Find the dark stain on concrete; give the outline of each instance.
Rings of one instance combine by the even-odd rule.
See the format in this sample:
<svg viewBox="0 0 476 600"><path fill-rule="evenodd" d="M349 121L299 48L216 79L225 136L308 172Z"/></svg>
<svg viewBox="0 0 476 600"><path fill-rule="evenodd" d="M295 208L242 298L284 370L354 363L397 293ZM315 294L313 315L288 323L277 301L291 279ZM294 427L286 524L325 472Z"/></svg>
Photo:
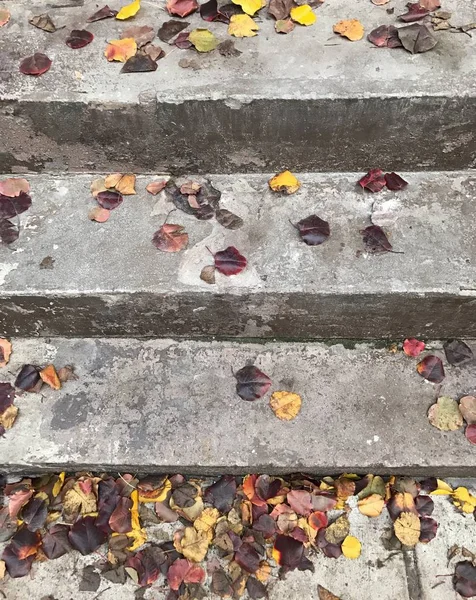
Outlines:
<svg viewBox="0 0 476 600"><path fill-rule="evenodd" d="M88 413L88 406L86 394L80 393L74 396L68 395L61 398L56 402L52 409L53 416L51 422L51 428L54 430L67 430L72 428L81 423L86 421Z"/></svg>

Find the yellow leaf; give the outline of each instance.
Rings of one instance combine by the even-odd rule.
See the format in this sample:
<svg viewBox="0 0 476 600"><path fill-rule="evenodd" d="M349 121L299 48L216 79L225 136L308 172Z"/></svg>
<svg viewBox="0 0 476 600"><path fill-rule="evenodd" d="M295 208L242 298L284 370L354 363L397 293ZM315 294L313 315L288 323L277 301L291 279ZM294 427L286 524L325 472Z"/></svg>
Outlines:
<svg viewBox="0 0 476 600"><path fill-rule="evenodd" d="M6 572L6 565L5 561L1 560L0 561L0 580L4 579Z"/></svg>
<svg viewBox="0 0 476 600"><path fill-rule="evenodd" d="M469 493L468 489L464 487L458 487L453 494L453 502L457 508L459 508L465 513L470 514L474 512L476 507L476 497Z"/></svg>
<svg viewBox="0 0 476 600"><path fill-rule="evenodd" d="M132 492L130 497L133 503L131 509L131 522L132 530L140 530L139 511L138 512L139 504L139 493L137 489L132 491Z"/></svg>
<svg viewBox="0 0 476 600"><path fill-rule="evenodd" d="M135 186L136 178L135 174L129 173L125 173L120 179L115 186L115 189L119 192L124 195L132 195L136 194Z"/></svg>
<svg viewBox="0 0 476 600"><path fill-rule="evenodd" d="M12 344L6 339L0 337L0 368L5 367L9 361L12 349Z"/></svg>
<svg viewBox="0 0 476 600"><path fill-rule="evenodd" d="M121 20L125 20L130 18L136 15L140 8L140 0L134 0L133 2L121 8L117 15L116 14L116 19Z"/></svg>
<svg viewBox="0 0 476 600"><path fill-rule="evenodd" d="M203 531L207 536L209 544L212 542L214 534L214 528L220 515L219 511L215 508L206 508L201 514L194 522L194 526L197 531Z"/></svg>
<svg viewBox="0 0 476 600"><path fill-rule="evenodd" d="M259 10L266 5L266 0L232 0L233 3L239 5L243 10L247 14L252 16Z"/></svg>
<svg viewBox="0 0 476 600"><path fill-rule="evenodd" d="M108 61L112 61L125 62L130 58L136 54L137 50L137 46L136 42L134 38L124 38L126 39L115 40L111 40L108 44L105 51L105 55Z"/></svg>
<svg viewBox="0 0 476 600"><path fill-rule="evenodd" d="M312 10L311 5L305 4L300 6L297 6L291 9L290 14L292 20L302 25L309 26L316 22L317 18Z"/></svg>
<svg viewBox="0 0 476 600"><path fill-rule="evenodd" d="M297 394L285 391L278 391L273 393L270 399L270 405L276 416L282 420L291 420L295 418L300 411L302 402L301 397Z"/></svg>
<svg viewBox="0 0 476 600"><path fill-rule="evenodd" d="M115 188L123 176L122 173L113 173L108 175L107 175L105 179L104 180L104 184L106 188L107 189L111 188Z"/></svg>
<svg viewBox="0 0 476 600"><path fill-rule="evenodd" d="M381 514L383 509L385 505L385 500L378 494L373 494L363 499L358 501L357 505L361 513L366 516L372 518L377 517Z"/></svg>
<svg viewBox="0 0 476 600"><path fill-rule="evenodd" d="M256 31L258 31L259 27L251 17L245 14L243 15L237 14L239 15L231 15L230 21L228 29L228 33L236 37L251 37L257 35Z"/></svg>
<svg viewBox="0 0 476 600"><path fill-rule="evenodd" d="M191 31L188 38L198 52L209 52L213 50L218 46L219 42L215 35L207 29L199 28Z"/></svg>
<svg viewBox="0 0 476 600"><path fill-rule="evenodd" d="M0 425L4 427L4 429L10 429L13 425L15 421L18 414L18 407L11 405L0 415Z"/></svg>
<svg viewBox="0 0 476 600"><path fill-rule="evenodd" d="M419 541L421 530L421 524L418 515L410 512L402 512L394 524L395 534L401 543L408 546L415 546Z"/></svg>
<svg viewBox="0 0 476 600"><path fill-rule="evenodd" d="M132 529L131 531L126 533L127 537L131 538L134 542L126 548L130 551L133 552L143 545L147 540L147 532L143 529Z"/></svg>
<svg viewBox="0 0 476 600"><path fill-rule="evenodd" d="M342 552L345 557L349 559L356 559L360 557L361 553L361 545L360 541L356 538L352 536L347 536L342 543Z"/></svg>
<svg viewBox="0 0 476 600"><path fill-rule="evenodd" d="M363 38L364 34L364 29L361 23L355 19L350 20L343 20L334 25L333 30L334 32L339 34L342 36L347 38L352 41L357 41Z"/></svg>
<svg viewBox="0 0 476 600"><path fill-rule="evenodd" d="M285 192L288 194L292 194L296 192L300 187L300 183L296 177L289 171L285 171L274 176L269 182L269 185L272 190L276 192Z"/></svg>
<svg viewBox="0 0 476 600"><path fill-rule="evenodd" d="M61 383L55 368L54 365L51 364L41 370L39 374L43 382L50 386L52 389L57 390L61 389Z"/></svg>
<svg viewBox="0 0 476 600"><path fill-rule="evenodd" d="M437 485L438 485L437 489L431 492L430 491L430 495L449 495L453 493L453 489L445 482L443 480L437 479Z"/></svg>
<svg viewBox="0 0 476 600"><path fill-rule="evenodd" d="M260 563L260 567L259 568L254 574L254 575L257 579L263 583L265 583L268 579L271 573L271 568L268 562L264 560L263 559Z"/></svg>
<svg viewBox="0 0 476 600"><path fill-rule="evenodd" d="M55 498L60 492L62 488L65 478L65 472L61 472L58 476L58 478L53 487L52 492L52 496Z"/></svg>
<svg viewBox="0 0 476 600"><path fill-rule="evenodd" d="M203 502L202 498L198 497L195 500L195 504L189 507L181 508L174 502L173 497L170 500L170 508L176 512L190 521L195 521L199 517L202 512L204 508Z"/></svg>
<svg viewBox="0 0 476 600"><path fill-rule="evenodd" d="M174 544L178 552L182 553L184 557L194 562L201 562L205 557L208 550L209 542L207 534L203 531L198 531L193 527L186 527L180 540L175 540Z"/></svg>
<svg viewBox="0 0 476 600"><path fill-rule="evenodd" d="M163 502L166 500L168 494L172 487L170 480L166 479L161 487L156 490L151 494L144 495L146 494L141 495L139 491L139 497L138 499L140 503Z"/></svg>

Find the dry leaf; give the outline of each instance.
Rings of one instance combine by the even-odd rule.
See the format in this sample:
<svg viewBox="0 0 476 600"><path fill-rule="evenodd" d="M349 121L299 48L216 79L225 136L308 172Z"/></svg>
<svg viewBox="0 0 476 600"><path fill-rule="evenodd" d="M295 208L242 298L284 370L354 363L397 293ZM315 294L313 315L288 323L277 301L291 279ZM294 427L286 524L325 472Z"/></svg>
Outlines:
<svg viewBox="0 0 476 600"><path fill-rule="evenodd" d="M209 52L215 49L218 45L219 41L212 32L207 29L202 28L191 31L188 38L198 52L204 53Z"/></svg>
<svg viewBox="0 0 476 600"><path fill-rule="evenodd" d="M43 14L36 16L32 17L29 21L29 23L42 30L46 32L52 33L56 31L56 27L53 22L51 18L48 14Z"/></svg>
<svg viewBox="0 0 476 600"><path fill-rule="evenodd" d="M136 194L135 186L136 178L135 174L129 173L125 173L120 179L118 183L114 186L117 191L124 195L132 195Z"/></svg>
<svg viewBox="0 0 476 600"><path fill-rule="evenodd" d="M453 502L456 507L460 509L467 514L471 514L475 511L476 505L476 497L469 493L468 489L464 487L459 487L454 490L453 496Z"/></svg>
<svg viewBox="0 0 476 600"><path fill-rule="evenodd" d="M137 44L133 38L128 38L124 39L116 40L111 40L107 46L105 51L105 55L108 61L112 61L125 62L130 58L136 54L137 50Z"/></svg>
<svg viewBox="0 0 476 600"><path fill-rule="evenodd" d="M0 337L0 368L5 367L9 361L12 349L12 344L6 339Z"/></svg>
<svg viewBox="0 0 476 600"><path fill-rule="evenodd" d="M312 10L311 6L307 4L302 4L304 5L297 6L291 9L290 14L291 19L296 22L302 25L307 26L314 24L316 22L317 18Z"/></svg>
<svg viewBox="0 0 476 600"><path fill-rule="evenodd" d="M105 184L106 189L115 188L123 176L122 173L113 173L108 175L107 175L104 181L104 186Z"/></svg>
<svg viewBox="0 0 476 600"><path fill-rule="evenodd" d="M125 20L130 18L136 15L140 8L140 0L133 0L133 2L121 8L115 18L119 20Z"/></svg>
<svg viewBox="0 0 476 600"><path fill-rule="evenodd" d="M330 591L319 585L318 586L318 594L319 600L341 600L341 599L330 592Z"/></svg>
<svg viewBox="0 0 476 600"><path fill-rule="evenodd" d="M0 8L0 27L4 26L5 25L9 22L11 16L10 12L6 9L4 8Z"/></svg>
<svg viewBox="0 0 476 600"><path fill-rule="evenodd" d="M357 41L363 38L364 34L364 29L361 23L355 19L350 20L344 20L339 22L333 27L333 31L348 39L352 41Z"/></svg>
<svg viewBox="0 0 476 600"><path fill-rule="evenodd" d="M419 517L415 514L410 512L403 512L394 523L395 535L401 543L407 546L415 546L419 541L421 530L421 525Z"/></svg>
<svg viewBox="0 0 476 600"><path fill-rule="evenodd" d="M61 383L55 368L53 364L50 364L40 371L39 374L44 383L50 386L52 389L57 390L61 389Z"/></svg>
<svg viewBox="0 0 476 600"><path fill-rule="evenodd" d="M442 431L453 431L458 429L463 426L463 417L461 413L457 401L451 398L443 396L443 397L438 398L437 402L431 406L428 412L428 418L431 424Z"/></svg>
<svg viewBox="0 0 476 600"><path fill-rule="evenodd" d="M193 527L186 527L180 540L175 540L174 543L175 548L188 559L194 562L201 562L205 557L207 553L209 544L209 539L207 533L203 531L198 531Z"/></svg>
<svg viewBox="0 0 476 600"><path fill-rule="evenodd" d="M381 514L385 504L384 498L378 494L372 494L363 499L358 501L357 505L361 513L368 517L372 518L377 517Z"/></svg>
<svg viewBox="0 0 476 600"><path fill-rule="evenodd" d="M208 265L203 268L200 274L200 278L204 281L209 284L215 284L215 272L216 270L214 265Z"/></svg>
<svg viewBox="0 0 476 600"><path fill-rule="evenodd" d="M333 544L340 544L348 535L350 530L350 526L347 514L343 514L334 522L327 527L325 531L325 538L328 543Z"/></svg>
<svg viewBox="0 0 476 600"><path fill-rule="evenodd" d="M89 211L88 216L89 219L97 222L102 223L106 222L110 218L111 211L98 206L99 207L95 207Z"/></svg>
<svg viewBox="0 0 476 600"><path fill-rule="evenodd" d="M281 33L286 34L291 32L295 27L295 26L293 22L289 17L289 19L279 20L276 21L275 25L275 29L277 33Z"/></svg>
<svg viewBox="0 0 476 600"><path fill-rule="evenodd" d="M10 405L0 416L0 425L5 429L10 429L13 425L15 421L18 414L18 407L14 406L15 405Z"/></svg>
<svg viewBox="0 0 476 600"><path fill-rule="evenodd" d="M153 41L156 35L155 28L148 26L133 26L128 28L121 33L121 39L127 38L131 38L135 39L137 46L140 48Z"/></svg>
<svg viewBox="0 0 476 600"><path fill-rule="evenodd" d="M21 178L9 178L0 182L0 194L10 197L18 197L22 193L28 194L30 190L30 186L29 182L25 179Z"/></svg>
<svg viewBox="0 0 476 600"><path fill-rule="evenodd" d="M388 0L371 0L374 5L381 6L386 4L390 1Z"/></svg>
<svg viewBox="0 0 476 600"><path fill-rule="evenodd" d="M91 193L94 198L96 198L98 194L98 193L102 192L107 191L107 187L106 187L104 178L99 178L92 181L90 188L91 192Z"/></svg>
<svg viewBox="0 0 476 600"><path fill-rule="evenodd" d="M300 187L300 183L296 177L289 171L285 171L280 173L275 176L269 181L269 185L272 190L276 192L285 192L288 194L292 194L296 192Z"/></svg>
<svg viewBox="0 0 476 600"><path fill-rule="evenodd" d="M299 395L291 392L283 391L278 391L273 393L270 399L270 405L274 413L279 419L288 421L294 419L300 412L302 400Z"/></svg>
<svg viewBox="0 0 476 600"><path fill-rule="evenodd" d="M361 553L361 545L360 541L356 538L352 536L347 536L342 543L342 552L345 557L349 559L356 559L360 557Z"/></svg>
<svg viewBox="0 0 476 600"><path fill-rule="evenodd" d="M176 224L163 224L160 228L154 235L152 241L156 248L162 251L173 253L178 252L185 248L188 244L189 238L188 233L185 232L183 226Z"/></svg>
<svg viewBox="0 0 476 600"><path fill-rule="evenodd" d="M469 424L476 423L476 396L465 396L460 399L459 409L465 421ZM0 339L0 347L2 341Z"/></svg>
<svg viewBox="0 0 476 600"><path fill-rule="evenodd" d="M243 15L240 14L236 15L231 15L230 21L228 29L228 33L236 37L249 37L256 36L259 29L259 26L255 22L249 15L245 14Z"/></svg>
<svg viewBox="0 0 476 600"><path fill-rule="evenodd" d="M240 6L245 13L252 16L266 4L265 0L232 0L233 3Z"/></svg>
<svg viewBox="0 0 476 600"><path fill-rule="evenodd" d="M146 190L153 195L156 195L165 188L167 184L167 180L163 180L153 181L146 186Z"/></svg>
<svg viewBox="0 0 476 600"><path fill-rule="evenodd" d="M1 560L0 561L0 580L4 579L6 574L6 565L5 561ZM0 12L0 20L1 18L1 10ZM1 20L0 22L0 27L1 25Z"/></svg>
<svg viewBox="0 0 476 600"><path fill-rule="evenodd" d="M201 514L194 522L194 528L199 532L204 532L206 535L209 543L211 543L213 539L214 533L214 529L220 515L219 511L215 508L206 508Z"/></svg>

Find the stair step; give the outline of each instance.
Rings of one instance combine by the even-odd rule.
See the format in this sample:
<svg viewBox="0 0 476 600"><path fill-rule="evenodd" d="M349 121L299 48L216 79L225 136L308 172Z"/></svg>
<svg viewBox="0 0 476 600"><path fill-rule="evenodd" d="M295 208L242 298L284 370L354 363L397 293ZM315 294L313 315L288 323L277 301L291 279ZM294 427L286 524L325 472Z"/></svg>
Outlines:
<svg viewBox="0 0 476 600"><path fill-rule="evenodd" d="M209 180L222 192L221 205L245 219L243 228L230 232L215 221L199 221L177 209L168 220L183 225L189 234L189 248L176 254L159 252L150 241L173 206L162 196L153 197L144 190L153 176L139 176L136 185L138 196L127 196L104 225L88 220L88 211L97 204L90 194L90 184L98 175L29 175L33 206L20 216L21 230L18 242L0 249L0 335L32 336L233 337L295 339L362 338L400 339L411 335L429 338L476 337L476 253L475 206L476 178L469 172L402 174L410 182L405 191L370 194L355 184L361 174L298 174L303 186L296 194L287 197L268 190L269 175L212 175ZM217 273L215 286L203 282L199 276L203 267L214 262L209 250L216 252L235 245L249 261L243 273L229 277ZM330 222L331 238L319 247L307 247L292 224L314 213ZM368 225L372 206L374 223L384 228L398 253L370 254L365 252L360 231Z"/></svg>
<svg viewBox="0 0 476 600"><path fill-rule="evenodd" d="M132 24L158 27L170 18L160 2L145 2L135 19L125 23L110 19L89 24L85 21L98 7L96 0L49 2L49 14L64 28L52 35L28 25L28 17L45 11L44 1L8 0L2 3L12 11L11 23L2 28L2 99L0 105L0 129L2 133L0 171L37 170L121 170L126 163L133 171L230 172L279 170L284 166L298 170L334 171L362 170L378 164L387 169L462 169L474 166L476 154L476 114L475 105L476 77L475 38L437 30L438 45L430 52L414 56L402 49L378 49L365 39L353 43L334 34L333 25L342 19L357 18L363 23L366 34L382 24L402 24L396 16L406 11L405 0L396 1L394 14L388 14L385 6L370 6L366 0L349 4L348 0L331 0L316 9L317 21L312 27L298 27L289 35L277 35L274 30L274 21L261 10L257 37L234 40L242 55L228 59L217 51L202 56L193 50L180 50L156 40L168 53L153 73L120 74L121 64L109 64L103 55L107 40L116 38ZM17 70L22 58L36 51L46 53L54 62L49 72L38 78L23 75ZM453 13L452 24L460 25L476 21L476 0L445 0L444 9ZM64 44L70 29L87 27L96 37L91 44L80 50L72 50ZM187 18L191 28L208 27L221 40L231 39L224 24L204 22L197 13ZM196 60L199 69L179 67L180 59Z"/></svg>
<svg viewBox="0 0 476 600"><path fill-rule="evenodd" d="M43 365L52 361L58 368L72 363L80 379L67 382L59 392L44 387L40 395L26 394L14 400L20 411L16 423L0 441L0 471L11 472L74 470L152 472L179 472L197 474L308 471L327 474L349 471L415 475L468 476L474 473L475 450L466 439L462 430L443 434L428 423L427 410L439 394L458 397L476 392L476 362L457 368L446 365L446 377L439 389L416 374L416 359L365 343L349 347L319 343L249 343L116 339L57 339L51 340L13 339L12 362L2 371L2 380L11 381L24 363ZM254 402L245 402L236 395L234 373L249 362L258 366L273 380L269 395ZM268 405L270 392L280 390L291 390L302 395L302 410L294 421L279 421ZM440 342L430 344L431 351L442 357Z"/></svg>

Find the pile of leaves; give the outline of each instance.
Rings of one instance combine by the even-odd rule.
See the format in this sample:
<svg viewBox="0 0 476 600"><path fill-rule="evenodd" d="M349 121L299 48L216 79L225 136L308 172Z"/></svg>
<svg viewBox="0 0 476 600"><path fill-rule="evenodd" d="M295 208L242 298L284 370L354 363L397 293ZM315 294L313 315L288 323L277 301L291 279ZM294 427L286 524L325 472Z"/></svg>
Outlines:
<svg viewBox="0 0 476 600"><path fill-rule="evenodd" d="M0 244L9 245L18 239L19 235L18 215L26 211L31 207L32 201L29 194L30 188L28 181L22 178L9 178L0 182Z"/></svg>

